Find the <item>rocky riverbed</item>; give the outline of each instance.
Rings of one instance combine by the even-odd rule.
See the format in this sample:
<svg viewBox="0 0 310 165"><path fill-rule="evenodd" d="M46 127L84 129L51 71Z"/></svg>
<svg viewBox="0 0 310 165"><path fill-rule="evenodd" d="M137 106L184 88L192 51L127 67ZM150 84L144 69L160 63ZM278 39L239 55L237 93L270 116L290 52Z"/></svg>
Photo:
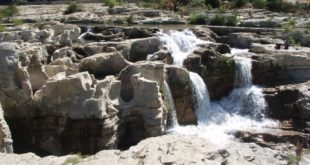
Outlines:
<svg viewBox="0 0 310 165"><path fill-rule="evenodd" d="M6 31L0 33L0 119L0 164L98 164L102 163L117 164L287 164L295 160L295 144L300 140L305 149L309 146L310 136L310 49L307 44L307 35L302 35L302 44L292 46L287 50L274 48L275 44L283 44L285 39L281 25L285 23L288 17L298 20L297 28L303 29L310 20L307 16L290 15L281 17L279 13L269 13L264 10L253 10L253 15L258 18L248 19L246 9L240 9L241 23L235 27L202 26L186 25L188 16L182 18L177 13L138 7L132 5L109 8L100 4L84 4L85 11L64 16L65 5L41 5L19 6L20 10L28 11L14 17L30 23L11 27ZM127 26L118 20L123 20L131 14L136 15L135 26ZM309 164L309 154L305 151L299 164ZM267 19L272 15L278 19ZM156 24L151 27L145 24ZM171 25L163 27L163 23Z"/></svg>

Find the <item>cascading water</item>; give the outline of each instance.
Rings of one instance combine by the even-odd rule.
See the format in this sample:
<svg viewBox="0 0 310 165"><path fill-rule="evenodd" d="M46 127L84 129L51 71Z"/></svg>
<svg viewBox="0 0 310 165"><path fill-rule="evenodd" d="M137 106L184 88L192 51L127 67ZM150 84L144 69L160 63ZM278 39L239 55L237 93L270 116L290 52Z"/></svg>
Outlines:
<svg viewBox="0 0 310 165"><path fill-rule="evenodd" d="M262 119L264 116L263 112L267 107L261 88L258 87L252 84L252 76L251 71L252 67L252 63L251 59L243 57L235 56L234 58L236 65L236 76L235 87L228 97L222 99L219 103L223 108L231 113L239 114L243 116L249 116L253 119L258 120Z"/></svg>
<svg viewBox="0 0 310 165"><path fill-rule="evenodd" d="M197 38L190 30L186 29L182 31L171 30L167 31L160 30L159 34L161 41L167 49L171 52L173 59L175 65L182 66L184 61L189 54L195 50L198 44L206 43L209 41L204 41Z"/></svg>
<svg viewBox="0 0 310 165"><path fill-rule="evenodd" d="M173 128L179 126L177 119L176 111L173 99L170 88L167 82L165 81L164 80L164 85L168 99L168 103L170 107L169 107L171 111L171 118L172 122L171 125L172 123L171 128Z"/></svg>
<svg viewBox="0 0 310 165"><path fill-rule="evenodd" d="M192 83L196 83L192 85L193 90L196 96L197 103L196 107L196 111L197 117L199 122L205 121L206 118L207 120L207 115L206 110L210 109L210 100L208 91L206 86L203 80L198 74L193 72L189 72L190 80L191 78Z"/></svg>
<svg viewBox="0 0 310 165"><path fill-rule="evenodd" d="M178 126L173 128L173 132L184 134L190 134L206 138L212 142L219 145L225 145L233 137L231 132L238 130L257 130L264 129L267 127L276 127L278 123L264 118L263 113L267 106L260 88L252 84L251 65L251 59L237 56L234 58L236 65L236 76L235 89L226 97L216 102L210 102L207 88L202 79L197 73L190 72L190 76L193 86L193 90L195 94L197 102L196 109L196 113L198 120L198 126ZM190 53L195 50L197 45L204 42L195 37L193 33L188 30L178 31L161 32L161 39L165 46L172 54L174 60L174 64L182 66L183 62ZM232 49L232 55L241 55L249 50Z"/></svg>
<svg viewBox="0 0 310 165"><path fill-rule="evenodd" d="M84 37L89 33L93 33L93 31L92 27L88 26L86 32L82 33L78 38L78 41L84 43L82 42L86 42L85 41Z"/></svg>

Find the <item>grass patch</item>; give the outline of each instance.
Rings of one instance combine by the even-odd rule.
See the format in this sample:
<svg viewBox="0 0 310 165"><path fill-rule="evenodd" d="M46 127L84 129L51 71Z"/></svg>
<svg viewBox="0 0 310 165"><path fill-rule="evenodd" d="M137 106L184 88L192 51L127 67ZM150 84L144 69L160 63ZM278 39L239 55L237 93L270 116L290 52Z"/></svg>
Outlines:
<svg viewBox="0 0 310 165"><path fill-rule="evenodd" d="M65 15L71 14L76 12L80 12L83 11L83 6L77 2L74 1L69 4L64 12Z"/></svg>
<svg viewBox="0 0 310 165"><path fill-rule="evenodd" d="M16 5L11 5L1 10L0 11L1 18L6 18L8 20L12 17L18 14L19 12L18 7L17 9Z"/></svg>
<svg viewBox="0 0 310 165"><path fill-rule="evenodd" d="M6 27L4 25L0 25L0 32L5 32L6 31Z"/></svg>
<svg viewBox="0 0 310 165"><path fill-rule="evenodd" d="M208 16L204 13L194 13L196 14L191 14L189 20L190 24L197 24L201 25L209 23L208 22Z"/></svg>
<svg viewBox="0 0 310 165"><path fill-rule="evenodd" d="M25 23L24 20L19 19L15 19L14 21L13 19L13 23L16 25L14 26L18 26L21 25Z"/></svg>

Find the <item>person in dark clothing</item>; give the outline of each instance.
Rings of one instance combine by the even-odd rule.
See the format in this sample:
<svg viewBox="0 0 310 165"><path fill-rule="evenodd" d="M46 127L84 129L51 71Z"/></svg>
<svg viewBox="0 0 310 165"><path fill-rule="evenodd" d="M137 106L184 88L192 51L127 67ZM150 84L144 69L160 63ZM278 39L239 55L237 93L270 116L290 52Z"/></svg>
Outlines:
<svg viewBox="0 0 310 165"><path fill-rule="evenodd" d="M284 43L284 46L286 50L289 49L290 43L288 39L286 39Z"/></svg>

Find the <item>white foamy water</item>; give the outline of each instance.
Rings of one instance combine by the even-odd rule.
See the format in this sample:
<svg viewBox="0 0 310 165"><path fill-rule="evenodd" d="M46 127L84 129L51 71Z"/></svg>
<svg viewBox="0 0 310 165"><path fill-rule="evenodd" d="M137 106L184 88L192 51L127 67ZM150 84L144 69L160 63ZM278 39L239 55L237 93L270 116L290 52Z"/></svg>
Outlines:
<svg viewBox="0 0 310 165"><path fill-rule="evenodd" d="M216 102L210 102L210 100L207 88L201 77L196 73L191 72L189 73L193 86L192 86L196 101L195 112L198 119L198 125L180 126L175 126L170 132L197 136L205 138L217 145L224 146L233 138L232 133L236 131L251 131L249 130L262 131L265 129L278 127L278 123L274 121L265 118L264 113L267 107L261 88L257 87L252 84L252 73L251 75L252 64L251 59L238 56L249 51L246 49L232 49L232 54L237 56L234 57L236 65L236 74L235 89L226 97ZM195 50L198 44L202 43L201 40L197 39L193 33L188 30L181 31L170 31L165 33L161 32L161 39L165 46L172 54L174 60L174 64L181 66L188 55Z"/></svg>
<svg viewBox="0 0 310 165"><path fill-rule="evenodd" d="M93 33L93 31L92 27L88 26L86 32L82 33L78 38L78 41L82 43L86 41L85 40L84 37L89 33Z"/></svg>
<svg viewBox="0 0 310 165"><path fill-rule="evenodd" d="M188 55L194 51L197 47L198 44L207 43L208 43L208 41L204 41L197 38L193 33L193 32L187 29L185 29L182 31L173 30L165 31L161 30L159 33L160 39L161 41L167 49L171 52L173 59L175 65L182 66L184 61Z"/></svg>
<svg viewBox="0 0 310 165"><path fill-rule="evenodd" d="M170 88L167 82L166 81L165 79L164 84L167 94L168 98L168 102L170 107L169 107L171 111L171 116L172 124L171 126L172 128L180 126L179 125L177 119L176 111L175 107L174 102Z"/></svg>
<svg viewBox="0 0 310 165"><path fill-rule="evenodd" d="M210 100L208 91L206 86L203 80L198 74L193 72L189 72L189 74L190 78L193 83L193 85L192 87L197 101L195 113L197 114L198 121L201 122L205 121L206 120L208 116L207 113L209 109L210 111Z"/></svg>

